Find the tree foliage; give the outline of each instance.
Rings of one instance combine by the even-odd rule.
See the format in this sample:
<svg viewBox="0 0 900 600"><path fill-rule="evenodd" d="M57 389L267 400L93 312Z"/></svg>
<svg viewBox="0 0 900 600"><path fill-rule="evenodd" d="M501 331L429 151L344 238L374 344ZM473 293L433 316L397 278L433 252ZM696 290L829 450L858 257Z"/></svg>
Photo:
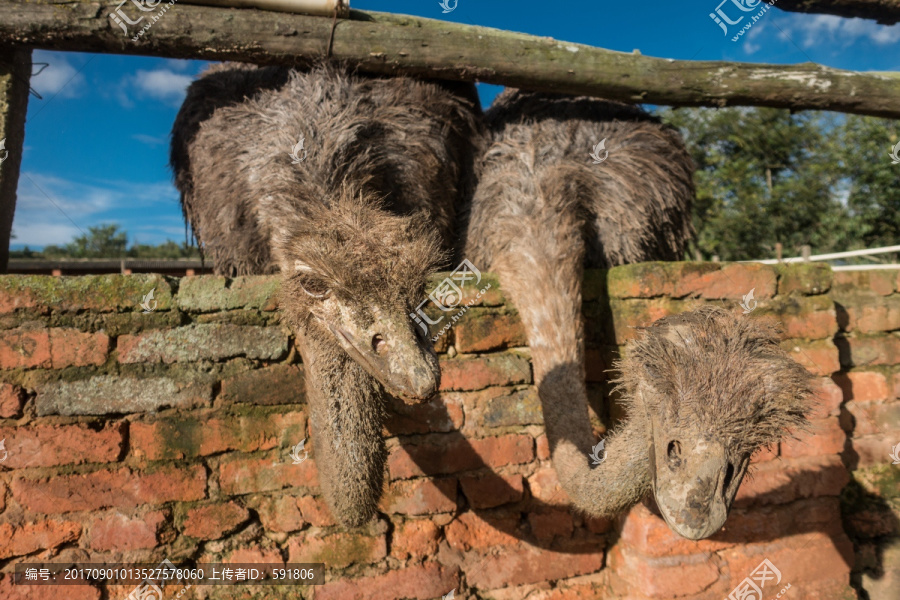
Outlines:
<svg viewBox="0 0 900 600"><path fill-rule="evenodd" d="M815 253L900 244L900 166L892 165L889 155L896 126L892 121L852 115L842 116L818 112L791 113L786 110L763 108L698 109L661 110L662 119L680 129L696 164L697 197L693 217L697 233L695 247L707 258L715 254L728 261L773 257L776 242L783 243L785 256L798 255L802 245L810 245Z"/></svg>
<svg viewBox="0 0 900 600"><path fill-rule="evenodd" d="M26 246L23 250L9 252L11 258L36 258L57 259L92 258L174 259L191 258L200 259L200 254L196 248L169 240L159 245L134 244L127 249L127 233L120 230L117 224L102 224L88 229L88 233L76 237L69 243L62 246L48 245L41 252L33 251Z"/></svg>

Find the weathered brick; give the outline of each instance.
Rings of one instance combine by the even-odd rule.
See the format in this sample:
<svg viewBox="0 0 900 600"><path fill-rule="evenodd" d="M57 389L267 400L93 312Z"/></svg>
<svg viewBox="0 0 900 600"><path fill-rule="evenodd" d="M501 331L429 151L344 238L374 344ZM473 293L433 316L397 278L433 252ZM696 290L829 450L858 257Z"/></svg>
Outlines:
<svg viewBox="0 0 900 600"><path fill-rule="evenodd" d="M435 555L438 549L438 543L440 536L440 531L433 521L426 519L416 519L402 522L396 525L392 535L391 557L404 561L411 558L418 559Z"/></svg>
<svg viewBox="0 0 900 600"><path fill-rule="evenodd" d="M264 563L272 565L283 565L284 563L281 553L278 549L274 548L251 547L247 548L239 548L231 552L228 557L224 562L231 564L257 564Z"/></svg>
<svg viewBox="0 0 900 600"><path fill-rule="evenodd" d="M867 271L842 271L834 272L834 295L841 295L847 291L854 292L861 290L870 290L880 295L885 296L891 295L896 288L895 282L896 272L891 270L871 270Z"/></svg>
<svg viewBox="0 0 900 600"><path fill-rule="evenodd" d="M307 563L322 562L332 569L342 569L354 564L365 564L381 561L387 554L385 536L369 536L354 532L340 532L332 534L324 534L319 530L308 530L290 539L288 547L288 563Z"/></svg>
<svg viewBox="0 0 900 600"><path fill-rule="evenodd" d="M163 276L156 274L134 274L130 275L92 275L69 277L8 275L0 276L0 313L8 313L18 309L38 309L43 311L66 312L84 311L101 312L114 312L124 310L141 311L140 304L144 296L153 289L157 310L169 310L172 305L171 287Z"/></svg>
<svg viewBox="0 0 900 600"><path fill-rule="evenodd" d="M482 417L481 421L484 427L503 427L516 425L543 424L543 415L540 400L534 387L530 386L528 388L517 390L511 390L500 388L491 388L483 392L484 397L480 397L478 401L482 411Z"/></svg>
<svg viewBox="0 0 900 600"><path fill-rule="evenodd" d="M845 338L846 350L842 348L841 362L845 368L885 365L895 365L900 364L900 336L896 333L877 335L856 335Z"/></svg>
<svg viewBox="0 0 900 600"><path fill-rule="evenodd" d="M523 533L518 515L500 514L489 512L480 513L466 512L460 514L449 524L445 528L445 537L451 547L462 552L468 552L474 549L482 549L497 546L512 546L518 544Z"/></svg>
<svg viewBox="0 0 900 600"><path fill-rule="evenodd" d="M417 480L393 482L383 496L380 503L381 509L388 514L402 514L410 516L452 512L457 509L457 481L453 479L417 479Z"/></svg>
<svg viewBox="0 0 900 600"><path fill-rule="evenodd" d="M463 409L455 394L449 393L444 393L436 395L426 402L410 404L395 398L390 398L390 409L387 422L385 426L390 435L405 435L438 432L448 432L457 430L462 426L464 419Z"/></svg>
<svg viewBox="0 0 900 600"><path fill-rule="evenodd" d="M472 508L479 509L493 508L501 505L520 501L523 497L524 491L524 484L522 476L518 474L508 475L499 475L492 473L482 476L470 476L460 478L460 485Z"/></svg>
<svg viewBox="0 0 900 600"><path fill-rule="evenodd" d="M302 515L305 520L314 526L319 527L326 527L335 525L336 523L325 502L321 497L304 496L297 498L297 505L300 509Z"/></svg>
<svg viewBox="0 0 900 600"><path fill-rule="evenodd" d="M110 346L110 339L104 332L91 333L83 332L69 328L52 328L50 332L50 349L53 368L58 369L73 366L79 366L102 365L106 360Z"/></svg>
<svg viewBox="0 0 900 600"><path fill-rule="evenodd" d="M229 403L245 403L257 405L275 405L305 403L305 374L302 366L281 364L239 374L222 381L220 400Z"/></svg>
<svg viewBox="0 0 900 600"><path fill-rule="evenodd" d="M457 570L434 562L428 562L420 565L389 571L383 574L353 579L341 578L321 586L316 591L316 600L393 600L400 598L415 600L430 600L441 597L459 587Z"/></svg>
<svg viewBox="0 0 900 600"><path fill-rule="evenodd" d="M507 435L480 439L454 438L448 441L431 438L426 442L417 444L410 443L393 448L388 457L388 465L392 479L403 479L423 475L446 474L478 469L485 466L496 467L531 462L534 457L534 439L527 435Z"/></svg>
<svg viewBox="0 0 900 600"><path fill-rule="evenodd" d="M259 414L255 412L247 415L232 415L220 418L207 416L177 416L150 422L132 422L130 429L130 447L136 457L154 460L191 458L234 450L251 452L279 447L292 446L306 437L306 418L303 412Z"/></svg>
<svg viewBox="0 0 900 600"><path fill-rule="evenodd" d="M782 327L782 338L820 339L831 338L838 330L838 322L833 300L828 296L815 296L809 297L798 295L782 296L768 303L764 309L754 313L775 317Z"/></svg>
<svg viewBox="0 0 900 600"><path fill-rule="evenodd" d="M697 295L706 299L722 299L740 301L753 289L755 299L764 300L775 297L777 277L776 270L771 266L754 263L741 264L737 263L723 263L720 269L704 272L698 269L691 270L686 267L681 277L676 280L674 296ZM689 265L695 263L675 263Z"/></svg>
<svg viewBox="0 0 900 600"><path fill-rule="evenodd" d="M4 559L33 553L39 550L55 548L65 543L77 541L81 534L82 529L80 524L75 522L54 520L44 520L37 523L26 523L20 526L15 526L9 523L0 523L0 559Z"/></svg>
<svg viewBox="0 0 900 600"><path fill-rule="evenodd" d="M149 511L141 515L129 516L118 511L115 511L92 519L88 527L88 545L91 549L101 551L125 551L155 548L158 544L160 531L167 520L167 514L162 511Z"/></svg>
<svg viewBox="0 0 900 600"><path fill-rule="evenodd" d="M565 509L545 509L541 512L532 512L528 514L528 520L532 533L538 540L549 541L557 537L567 538L571 536L574 529L574 524L571 512Z"/></svg>
<svg viewBox="0 0 900 600"><path fill-rule="evenodd" d="M814 407L813 411L809 416L810 419L820 419L829 416L838 416L840 413L840 408L844 401L844 393L840 386L836 384L833 378L824 377L820 377L814 385L813 392ZM834 376L842 375L839 373Z"/></svg>
<svg viewBox="0 0 900 600"><path fill-rule="evenodd" d="M852 432L854 437L877 434L887 434L900 431L900 402L861 402L857 401L847 404L847 413L842 419L845 429Z"/></svg>
<svg viewBox="0 0 900 600"><path fill-rule="evenodd" d="M570 500L567 494L563 489L558 479L555 469L548 467L537 469L532 475L527 478L529 488L533 497L541 501L543 504L557 506L570 504Z"/></svg>
<svg viewBox="0 0 900 600"><path fill-rule="evenodd" d="M563 552L535 547L524 543L518 545L505 548L503 552L497 555L481 555L477 553L470 553L464 558L463 567L468 583L479 589L492 589L514 585L554 580L596 572L604 567L605 550L597 548L594 544L573 548L568 552Z"/></svg>
<svg viewBox="0 0 900 600"><path fill-rule="evenodd" d="M829 375L841 369L838 350L831 339L808 342L799 342L791 339L781 343L781 347L785 349L791 358L815 375Z"/></svg>
<svg viewBox="0 0 900 600"><path fill-rule="evenodd" d="M0 427L0 439L6 439L5 445L9 456L3 465L9 468L42 467L68 464L103 463L117 461L124 442L124 423L107 423L105 427L97 431L85 425L80 424L64 425L41 425L18 427Z"/></svg>
<svg viewBox="0 0 900 600"><path fill-rule="evenodd" d="M809 433L800 434L797 439L790 439L782 441L780 445L780 455L785 458L792 458L806 456L819 456L839 453L843 451L847 436L841 427L837 417L829 417L825 419L815 420L810 423L811 429Z"/></svg>
<svg viewBox="0 0 900 600"><path fill-rule="evenodd" d="M642 598L672 598L676 595L690 597L699 594L717 582L719 573L710 553L702 553L679 556L677 561L667 557L647 557L630 550L627 546L617 545L610 552L609 562L616 578L627 582L630 592ZM625 595L623 591L615 590L620 594Z"/></svg>
<svg viewBox="0 0 900 600"><path fill-rule="evenodd" d="M273 311L278 308L277 298L280 291L281 278L277 276L250 276L230 278L219 276L206 275L180 279L176 302L179 308L187 312L206 312L241 309L252 310Z"/></svg>
<svg viewBox="0 0 900 600"><path fill-rule="evenodd" d="M273 497L267 495L252 497L246 501L247 505L254 509L258 515L261 523L266 530L276 532L289 532L301 530L306 523L299 506L297 497L288 495Z"/></svg>
<svg viewBox="0 0 900 600"><path fill-rule="evenodd" d="M694 279L716 273L721 269L721 264L689 262L674 263L664 262L645 262L615 267L606 272L606 280L609 296L613 298L650 298L662 296L679 296L676 290L678 281L686 277Z"/></svg>
<svg viewBox="0 0 900 600"><path fill-rule="evenodd" d="M661 517L654 514L643 504L636 504L622 520L621 544L630 551L649 557L671 557L716 552L735 544L728 542L721 531L707 539L695 541L684 538L672 531ZM730 516L724 528L729 531L734 517Z"/></svg>
<svg viewBox="0 0 900 600"><path fill-rule="evenodd" d="M460 287L462 295L458 306L462 307L472 302L471 306L498 306L509 303L502 294L498 278L493 273L481 272L481 279L467 280L466 284ZM431 276L426 284L426 288L429 292L440 285L446 278L451 276L451 272L438 272ZM479 297L481 290L485 290L483 294ZM432 303L427 303L425 309Z"/></svg>
<svg viewBox="0 0 900 600"><path fill-rule="evenodd" d="M228 324L197 324L170 330L157 330L134 335L125 335L118 338L117 352L119 363L154 363L193 362L201 360L218 360L240 356L252 359L277 360L287 355L288 345L288 334L279 327L246 327Z"/></svg>
<svg viewBox="0 0 900 600"><path fill-rule="evenodd" d="M838 455L831 455L805 457L782 461L772 461L758 465L751 472L750 476L745 478L740 487L735 502L735 506L747 506L751 504L783 504L802 498L838 495L843 487L849 480L849 475Z"/></svg>
<svg viewBox="0 0 900 600"><path fill-rule="evenodd" d="M0 383L0 417L5 418L14 418L20 416L25 398L25 393L23 389L16 385L5 383Z"/></svg>
<svg viewBox="0 0 900 600"><path fill-rule="evenodd" d="M290 487L318 487L318 474L313 459L308 459L295 466L287 453L281 453L267 458L230 458L221 462L218 467L220 488L225 494L236 495L275 490Z"/></svg>
<svg viewBox="0 0 900 600"><path fill-rule="evenodd" d="M41 329L27 330L17 329L3 331L0 337L0 369L36 368L52 368L52 363L50 348L49 333L47 329Z"/></svg>
<svg viewBox="0 0 900 600"><path fill-rule="evenodd" d="M188 536L200 539L209 540L219 539L226 533L235 529L249 518L249 511L235 502L230 501L224 503L199 506L188 510L187 514L182 526L183 533Z"/></svg>
<svg viewBox="0 0 900 600"><path fill-rule="evenodd" d="M786 295L795 292L806 295L824 294L830 289L835 275L827 264L812 263L808 264L798 264L786 264L775 266L779 277L778 286L778 295Z"/></svg>
<svg viewBox="0 0 900 600"><path fill-rule="evenodd" d="M892 448L898 443L896 432L875 435L855 436L852 442L852 450L857 454L857 468L866 468L877 465L882 465L886 462L891 462L889 458L892 452Z"/></svg>
<svg viewBox="0 0 900 600"><path fill-rule="evenodd" d="M891 331L900 329L900 295L886 297L856 294L852 296L838 298L837 300L846 314L847 321L843 328L846 331L857 331L863 333L875 333Z"/></svg>
<svg viewBox="0 0 900 600"><path fill-rule="evenodd" d="M517 314L506 314L474 309L465 313L454 326L455 344L458 351L464 353L470 353L483 352L510 347L525 346L527 342L524 328Z"/></svg>
<svg viewBox="0 0 900 600"><path fill-rule="evenodd" d="M126 468L113 471L99 471L83 474L57 476L47 479L28 479L21 477L14 478L10 486L14 497L18 503L29 510L47 514L115 507L124 509L146 504L159 504L173 500L185 501L200 500L206 495L206 472L201 465L183 468L168 466L145 472L136 472Z"/></svg>
<svg viewBox="0 0 900 600"><path fill-rule="evenodd" d="M452 390L465 390L474 391L490 386L525 384L532 383L531 366L528 360L514 354L508 353L479 358L469 359L458 359L441 361L441 391Z"/></svg>
<svg viewBox="0 0 900 600"><path fill-rule="evenodd" d="M138 379L103 375L84 380L69 382L53 382L39 387L35 401L36 412L41 416L53 414L68 415L100 415L155 411L164 407L191 408L210 404L213 389L210 384L191 383L185 384L166 378Z"/></svg>
<svg viewBox="0 0 900 600"><path fill-rule="evenodd" d="M842 391L844 399L849 402L883 401L890 397L887 379L882 373L858 371L846 373L837 373L832 378Z"/></svg>
<svg viewBox="0 0 900 600"><path fill-rule="evenodd" d="M635 328L647 326L656 321L667 316L681 312L684 304L665 298L656 298L651 300L637 299L625 300L613 299L609 302L613 312L612 317L613 334L615 343L621 345L638 337L639 331ZM591 329L590 323L588 322L586 335L592 338L596 335Z"/></svg>

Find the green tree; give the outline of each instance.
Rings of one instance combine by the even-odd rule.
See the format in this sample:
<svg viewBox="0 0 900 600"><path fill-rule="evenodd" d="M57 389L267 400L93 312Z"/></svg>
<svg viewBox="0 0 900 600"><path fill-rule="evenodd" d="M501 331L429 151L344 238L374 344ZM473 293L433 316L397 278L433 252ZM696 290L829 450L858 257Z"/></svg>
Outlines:
<svg viewBox="0 0 900 600"><path fill-rule="evenodd" d="M811 245L816 253L840 250L862 243L850 219L851 211L840 201L838 192L843 176L836 150L840 145L833 140L839 124L823 113L809 112L793 114L786 110L763 108L698 109L661 110L663 120L680 129L697 167L695 178L697 194L693 217L697 233L696 246L707 258L718 254L724 261L772 257L776 243L782 243L786 255L798 254L802 245Z"/></svg>

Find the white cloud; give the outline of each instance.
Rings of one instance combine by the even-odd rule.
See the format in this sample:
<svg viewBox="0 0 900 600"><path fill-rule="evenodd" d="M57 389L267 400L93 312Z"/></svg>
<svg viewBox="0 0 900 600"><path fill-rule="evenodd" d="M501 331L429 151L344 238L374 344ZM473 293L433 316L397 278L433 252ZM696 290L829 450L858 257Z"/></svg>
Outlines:
<svg viewBox="0 0 900 600"><path fill-rule="evenodd" d="M761 49L761 44L754 43L754 40L760 36L766 29L764 23L760 22L753 26L747 33L743 48L747 55L751 55Z"/></svg>
<svg viewBox="0 0 900 600"><path fill-rule="evenodd" d="M132 81L139 93L178 105L182 102L188 86L193 79L188 75L176 73L168 69L157 69L152 71L138 70Z"/></svg>
<svg viewBox="0 0 900 600"><path fill-rule="evenodd" d="M166 239L166 235L160 236L160 229L177 231L178 194L169 182L141 183L114 181L101 181L85 183L32 172L23 172L19 183L14 221L15 243L39 247L49 244L63 245L92 226L105 222L117 222L128 232L139 228L158 235L142 235L142 241ZM147 224L145 215L130 215L127 207L144 206L166 204L173 211L172 220L157 228ZM165 215L153 218L153 223L166 221Z"/></svg>
<svg viewBox="0 0 900 600"><path fill-rule="evenodd" d="M62 97L77 97L82 91L85 79L83 75L68 61L64 54L41 50L35 50L32 59L34 63L50 63L39 74L31 78L31 86L46 99L50 96L58 94ZM35 72L41 67L36 65Z"/></svg>
<svg viewBox="0 0 900 600"><path fill-rule="evenodd" d="M131 136L133 140L134 139L152 147L158 146L165 143L167 141L165 136L153 136L145 134L134 134Z"/></svg>
<svg viewBox="0 0 900 600"><path fill-rule="evenodd" d="M819 45L839 45L846 46L863 40L867 40L877 45L885 45L897 43L900 39L900 23L890 26L880 25L873 21L859 18L845 18L828 15L795 15L792 20L790 29L803 35L802 45L807 48Z"/></svg>

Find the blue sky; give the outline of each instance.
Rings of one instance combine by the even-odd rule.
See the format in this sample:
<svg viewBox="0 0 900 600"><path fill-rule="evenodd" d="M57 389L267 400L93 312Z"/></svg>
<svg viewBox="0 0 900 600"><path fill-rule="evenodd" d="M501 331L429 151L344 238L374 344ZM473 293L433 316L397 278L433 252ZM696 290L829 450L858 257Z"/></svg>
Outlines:
<svg viewBox="0 0 900 600"><path fill-rule="evenodd" d="M167 162L168 134L188 83L208 64L202 61L182 61L144 57L34 51L34 62L50 63L31 83L44 99L30 98L23 160L13 232L13 248L63 244L100 223L117 223L128 232L129 244L184 240L184 223ZM768 10L736 43L730 40L740 26L731 26L727 37L709 16L720 0L654 1L620 3L574 0L563 3L459 0L454 11L444 15L438 0L350 0L354 9L402 13L523 32L628 52L638 48L641 54L687 60L720 60L790 64L810 61L838 68L863 71L900 71L900 24L889 27L871 21ZM728 0L721 8L733 21L742 13ZM482 103L489 103L498 87L481 85ZM177 4L161 18L177 18Z"/></svg>

